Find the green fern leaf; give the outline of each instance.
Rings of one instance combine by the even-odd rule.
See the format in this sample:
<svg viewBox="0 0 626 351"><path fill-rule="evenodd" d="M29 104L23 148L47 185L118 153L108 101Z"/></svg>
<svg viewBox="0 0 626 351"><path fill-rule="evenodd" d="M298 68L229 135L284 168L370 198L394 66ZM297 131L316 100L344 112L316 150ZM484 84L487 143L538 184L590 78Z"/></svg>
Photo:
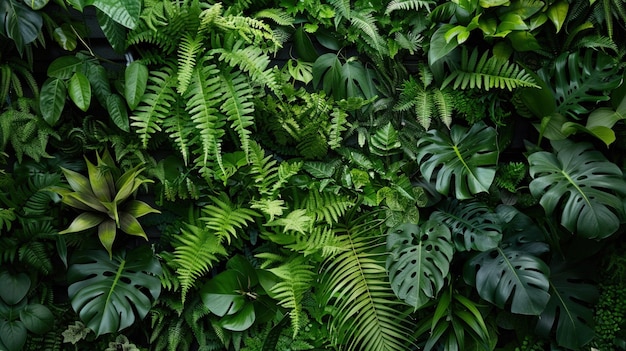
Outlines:
<svg viewBox="0 0 626 351"><path fill-rule="evenodd" d="M392 0L387 6L385 13L387 15L394 11L418 11L423 8L430 12L432 6L436 4L436 1L424 0Z"/></svg>
<svg viewBox="0 0 626 351"><path fill-rule="evenodd" d="M277 161L273 159L272 155L265 156L265 152L259 144L253 141L250 144L250 151L251 175L253 175L254 182L260 194L268 195L272 193L271 189L272 185L277 181L278 174L277 173Z"/></svg>
<svg viewBox="0 0 626 351"><path fill-rule="evenodd" d="M304 296L311 288L317 273L311 265L307 264L307 260L304 256L296 255L284 264L280 266L269 270L282 280L271 288L271 292L276 295L272 296L278 300L279 305L290 310L290 315L293 332L293 339L297 336L301 328L302 310L302 301Z"/></svg>
<svg viewBox="0 0 626 351"><path fill-rule="evenodd" d="M14 209L12 208L4 209L6 208L0 208L0 232L1 234L6 227L7 232L11 230L12 223L16 218L14 211Z"/></svg>
<svg viewBox="0 0 626 351"><path fill-rule="evenodd" d="M254 111L253 98L253 91L248 80L241 72L223 72L220 76L221 87L221 91L224 95L225 99L220 109L227 117L231 124L232 129L238 134L241 149L245 154L247 159L250 152L250 140L251 130L248 128L254 125L254 119L252 115Z"/></svg>
<svg viewBox="0 0 626 351"><path fill-rule="evenodd" d="M442 89L446 86L453 82L454 89L472 89L476 88L488 91L493 88L506 89L510 91L518 87L526 87L539 88L530 74L515 64L511 63L496 56L489 57L489 52L484 52L482 56L478 60L478 49L474 49L469 57L466 47L462 52L460 68L451 73L442 84Z"/></svg>
<svg viewBox="0 0 626 351"><path fill-rule="evenodd" d="M404 351L411 348L411 330L405 318L408 312L395 296L388 280L385 268L384 238L381 234L385 222L370 220L376 214L368 213L367 214L337 229L336 234L345 250L326 260L322 269L319 294L320 304L330 313L329 334L333 343L348 351L362 350L375 351Z"/></svg>
<svg viewBox="0 0 626 351"><path fill-rule="evenodd" d="M227 252L221 242L221 238L213 232L205 228L201 228L187 223L181 230L181 235L177 236L173 244L175 257L173 261L177 266L176 273L182 289L181 291L182 301L184 303L189 289L193 287L197 279L208 272L215 262L217 262L223 257L227 256Z"/></svg>
<svg viewBox="0 0 626 351"><path fill-rule="evenodd" d="M203 37L199 35L192 36L190 33L186 33L180 40L180 44L178 52L178 79L177 92L180 94L184 94L189 86L196 63L197 56L201 54L205 47L203 44Z"/></svg>
<svg viewBox="0 0 626 351"><path fill-rule="evenodd" d="M424 129L428 130L432 121L433 105L432 95L428 92L424 90L417 92L414 98L414 109L417 119L419 123Z"/></svg>
<svg viewBox="0 0 626 351"><path fill-rule="evenodd" d="M327 191L323 192L313 189L308 195L303 205L303 207L307 209L308 213L312 214L315 221L324 221L328 224L331 225L338 222L339 220L355 203L346 197L332 193Z"/></svg>
<svg viewBox="0 0 626 351"><path fill-rule="evenodd" d="M253 17L259 19L270 19L278 25L283 26L292 26L296 19L289 15L284 9L276 8L268 8L260 11L256 13Z"/></svg>
<svg viewBox="0 0 626 351"><path fill-rule="evenodd" d="M349 0L330 0L329 2L334 8L338 15L344 18L350 18L351 16L351 1Z"/></svg>
<svg viewBox="0 0 626 351"><path fill-rule="evenodd" d="M208 167L211 159L215 160L224 174L225 174L221 150L221 141L224 134L225 117L218 110L221 100L219 71L214 64L206 64L205 61L211 58L208 56L202 58L200 65L193 70L190 85L188 90L184 97L187 102L187 109L196 128L199 132L199 137L201 145L201 151L199 154L198 160L201 167Z"/></svg>
<svg viewBox="0 0 626 351"><path fill-rule="evenodd" d="M335 108L331 114L332 118L329 130L328 143L330 148L333 149L340 147L343 139L342 134L346 129L352 125L347 121L348 113L342 109Z"/></svg>
<svg viewBox="0 0 626 351"><path fill-rule="evenodd" d="M449 128L451 127L452 119L452 114L454 110L452 100L452 96L449 94L447 94L438 89L433 89L433 99L437 108L438 113L439 117L444 124Z"/></svg>
<svg viewBox="0 0 626 351"><path fill-rule="evenodd" d="M214 204L205 206L202 211L205 216L199 219L206 223L207 230L213 231L221 240L225 237L230 244L231 237L237 237L237 231L248 225L249 222L253 222L255 217L261 216L255 211L247 208L239 207L232 203L226 194L222 193L219 198L212 196L210 198Z"/></svg>
<svg viewBox="0 0 626 351"><path fill-rule="evenodd" d="M30 241L19 247L18 253L20 262L36 270L44 275L48 275L53 270L53 266L50 254L46 247L44 242L38 241Z"/></svg>
<svg viewBox="0 0 626 351"><path fill-rule="evenodd" d="M374 16L372 15L371 10L365 10L358 12L353 12L353 14L350 18L350 22L357 28L362 31L364 35L363 38L378 54L382 56L386 53L385 48L386 44L384 39L381 36L376 25L377 22Z"/></svg>
<svg viewBox="0 0 626 351"><path fill-rule="evenodd" d="M270 222L266 223L266 226L283 226L283 232L286 233L291 231L296 232L301 234L305 234L309 231L314 220L314 218L307 214L307 210L301 209L296 210L292 211L283 218L280 218Z"/></svg>
<svg viewBox="0 0 626 351"><path fill-rule="evenodd" d="M169 117L170 110L176 98L174 89L176 77L172 68L168 66L159 71L154 71L150 73L146 92L142 98L140 104L135 111L135 114L130 118L134 121L130 125L137 128L136 133L138 134L143 146L147 147L151 135L162 130L161 125L164 120Z"/></svg>
<svg viewBox="0 0 626 351"><path fill-rule="evenodd" d="M295 235L293 243L285 246L291 250L302 253L305 257L308 256L321 253L321 257L325 259L332 256L345 249L342 245L342 243L336 236L331 226L315 225L305 234Z"/></svg>
<svg viewBox="0 0 626 351"><path fill-rule="evenodd" d="M275 92L279 92L280 87L271 69L269 71L267 68L270 62L269 56L263 52L261 48L257 46L247 46L240 48L244 44L243 40L235 44L232 50L218 49L213 50L211 53L220 54L219 60L227 62L232 67L238 67L241 71L246 72L250 75L251 80L263 86L266 86Z"/></svg>
<svg viewBox="0 0 626 351"><path fill-rule="evenodd" d="M185 165L187 165L190 157L190 143L193 139L193 135L194 129L190 122L189 114L184 109L182 100L178 100L173 103L170 115L163 122L163 128L164 130L174 142L181 154Z"/></svg>
<svg viewBox="0 0 626 351"><path fill-rule="evenodd" d="M274 221L276 216L280 217L287 208L284 205L284 200L276 199L273 200L269 198L263 198L259 200L251 200L251 208L260 210L265 215L269 216L269 222Z"/></svg>

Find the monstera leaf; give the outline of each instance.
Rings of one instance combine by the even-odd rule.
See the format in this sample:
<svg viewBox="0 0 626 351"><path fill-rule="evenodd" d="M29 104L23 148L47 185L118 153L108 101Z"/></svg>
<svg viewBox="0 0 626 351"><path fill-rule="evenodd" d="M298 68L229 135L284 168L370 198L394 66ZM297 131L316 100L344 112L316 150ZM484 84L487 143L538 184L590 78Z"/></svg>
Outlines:
<svg viewBox="0 0 626 351"><path fill-rule="evenodd" d="M393 291L398 298L417 309L423 306L436 296L443 286L450 266L454 251L450 231L445 225L431 220L419 226L414 224L403 224L391 230L387 238L387 248L390 252L386 265Z"/></svg>
<svg viewBox="0 0 626 351"><path fill-rule="evenodd" d="M429 181L436 173L436 190L442 194L447 195L451 184L455 184L454 194L457 199L467 199L480 192L487 192L493 181L495 174L498 155L495 130L482 123L477 123L468 131L464 127L456 125L451 128L449 136L442 130L432 130L418 141L418 149L417 160L424 177Z"/></svg>
<svg viewBox="0 0 626 351"><path fill-rule="evenodd" d="M585 270L559 260L551 265L550 289L551 299L540 317L536 327L537 334L545 336L549 335L556 325L556 340L559 345L568 349L577 350L594 338L594 330L590 325L593 321L593 310L589 307L594 305L598 298L599 292L595 285L588 283L589 279L582 274Z"/></svg>
<svg viewBox="0 0 626 351"><path fill-rule="evenodd" d="M616 232L620 224L620 217L624 212L622 200L615 194L626 195L626 183L623 179L621 170L614 164L610 162L598 151L593 150L592 145L588 143L574 143L568 140L551 143L557 154L546 152L538 152L531 154L528 158L530 165L530 174L533 179L530 184L530 190L534 197L540 197L540 203L548 215L552 215L555 211L560 210L560 220L562 225L570 231L586 238L604 238Z"/></svg>
<svg viewBox="0 0 626 351"><path fill-rule="evenodd" d="M67 275L70 284L68 291L72 306L86 325L95 332L96 336L121 330L131 325L138 319L143 319L151 308L154 301L159 297L161 290L161 283L158 276L162 271L159 263L148 246L142 246L125 254L115 255L110 260L108 252L101 250L92 250L80 252L73 257L74 263L69 267Z"/></svg>
<svg viewBox="0 0 626 351"><path fill-rule="evenodd" d="M471 250L484 251L497 247L502 237L502 230L497 216L485 205L476 201L468 202L462 202L455 200L449 200L441 207L436 211L431 214L430 219L445 224L450 228L457 251L469 251Z"/></svg>
<svg viewBox="0 0 626 351"><path fill-rule="evenodd" d="M523 214L512 208L504 206L498 209L498 214L505 220L504 229L504 239L498 247L491 250L479 253L467 261L464 272L464 278L467 283L476 287L480 296L500 308L510 307L511 312L519 314L538 315L544 310L550 298L549 291L549 267L537 256L548 251L548 245L538 240L542 235L536 226L528 224L533 222Z"/></svg>

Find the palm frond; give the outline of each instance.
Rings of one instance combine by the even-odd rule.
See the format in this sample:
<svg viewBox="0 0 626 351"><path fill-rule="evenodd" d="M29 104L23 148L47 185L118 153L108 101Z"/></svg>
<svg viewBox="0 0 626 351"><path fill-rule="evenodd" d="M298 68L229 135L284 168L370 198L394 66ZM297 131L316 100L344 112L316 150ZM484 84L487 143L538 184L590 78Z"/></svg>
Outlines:
<svg viewBox="0 0 626 351"><path fill-rule="evenodd" d="M330 315L329 333L334 344L347 351L359 350L376 351L403 351L411 348L411 331L406 319L406 309L396 298L389 283L385 267L383 220L372 220L373 213L368 213L362 217L349 221L343 226L336 229L336 234L345 249L325 261L322 270L319 294L321 307L325 305Z"/></svg>
<svg viewBox="0 0 626 351"><path fill-rule="evenodd" d="M466 48L462 51L460 68L453 71L442 84L442 89L453 82L453 89L472 89L476 88L488 91L493 88L506 89L510 91L518 87L527 87L538 88L539 86L535 82L531 75L522 68L515 64L502 59L496 56L490 56L488 51L483 53L479 60L478 57L478 49L475 48L469 56Z"/></svg>

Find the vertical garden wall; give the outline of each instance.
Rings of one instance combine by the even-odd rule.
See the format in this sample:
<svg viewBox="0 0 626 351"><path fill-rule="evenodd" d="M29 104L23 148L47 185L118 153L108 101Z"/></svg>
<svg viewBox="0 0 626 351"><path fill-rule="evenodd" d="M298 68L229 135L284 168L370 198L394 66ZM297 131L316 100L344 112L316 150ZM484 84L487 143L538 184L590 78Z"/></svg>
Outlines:
<svg viewBox="0 0 626 351"><path fill-rule="evenodd" d="M590 1L546 0L239 1L161 0L0 0L0 350L229 350L246 351L329 350L380 351L435 350L626 350L625 162L626 85L624 79L626 4L623 0Z"/></svg>

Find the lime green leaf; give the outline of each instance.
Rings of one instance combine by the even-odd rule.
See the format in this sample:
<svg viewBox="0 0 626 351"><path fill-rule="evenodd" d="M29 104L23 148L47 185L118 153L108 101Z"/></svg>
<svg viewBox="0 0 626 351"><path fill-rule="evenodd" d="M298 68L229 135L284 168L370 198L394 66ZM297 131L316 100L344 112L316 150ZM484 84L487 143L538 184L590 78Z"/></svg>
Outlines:
<svg viewBox="0 0 626 351"><path fill-rule="evenodd" d="M55 28L53 32L53 38L62 49L69 51L74 51L77 46L77 37L75 33L71 30L71 26L67 23L63 23L60 27Z"/></svg>
<svg viewBox="0 0 626 351"><path fill-rule="evenodd" d="M507 6L510 4L510 0L479 0L479 3L480 7L485 8L495 7L502 6Z"/></svg>
<svg viewBox="0 0 626 351"><path fill-rule="evenodd" d="M141 225L137 219L133 216L126 212L123 212L119 214L120 220L120 229L124 232L130 235L139 236L147 240L148 240L147 236Z"/></svg>
<svg viewBox="0 0 626 351"><path fill-rule="evenodd" d="M101 243L108 253L110 258L112 255L112 248L116 235L117 228L114 220L107 220L103 222L98 226L98 236Z"/></svg>
<svg viewBox="0 0 626 351"><path fill-rule="evenodd" d="M68 228L64 230L59 232L59 234L74 233L89 229L97 226L107 218L103 215L98 213L88 212L83 212L76 217L72 222Z"/></svg>
<svg viewBox="0 0 626 351"><path fill-rule="evenodd" d="M150 213L160 213L160 211L156 210L146 203L142 201L136 200L131 200L126 204L124 208L124 212L125 212L136 218L141 217Z"/></svg>
<svg viewBox="0 0 626 351"><path fill-rule="evenodd" d="M552 4L548 9L546 14L555 26L556 29L557 34L561 29L566 20L569 8L569 4L567 0L561 0L556 3Z"/></svg>
<svg viewBox="0 0 626 351"><path fill-rule="evenodd" d="M75 72L69 81L68 88L68 93L71 100L75 103L77 107L83 111L88 111L91 101L91 87L90 83L88 79L84 74L79 72Z"/></svg>
<svg viewBox="0 0 626 351"><path fill-rule="evenodd" d="M459 45L459 44L456 38L452 38L449 42L446 39L446 33L450 30L454 28L454 26L450 24L444 24L436 30L433 34L431 38L430 45L428 52L428 61L431 65L438 61L447 55Z"/></svg>
<svg viewBox="0 0 626 351"><path fill-rule="evenodd" d="M87 166L88 170L89 182L91 189L98 200L104 202L111 202L113 194L115 190L113 186L113 177L110 171L104 167L103 168L100 161L97 166L92 163L87 159L85 159Z"/></svg>
<svg viewBox="0 0 626 351"><path fill-rule="evenodd" d="M515 50L520 52L536 50L540 50L541 46L538 42L534 35L529 32L525 31L514 31L507 36Z"/></svg>
<svg viewBox="0 0 626 351"><path fill-rule="evenodd" d="M526 24L520 15L512 13L508 13L502 18L497 30L498 32L513 31L519 30L523 31L528 29Z"/></svg>
<svg viewBox="0 0 626 351"><path fill-rule="evenodd" d="M40 100L39 104L43 119L50 125L54 126L58 121L64 108L67 95L67 89L63 80L56 78L50 78L45 81L41 89L40 96Z"/></svg>

